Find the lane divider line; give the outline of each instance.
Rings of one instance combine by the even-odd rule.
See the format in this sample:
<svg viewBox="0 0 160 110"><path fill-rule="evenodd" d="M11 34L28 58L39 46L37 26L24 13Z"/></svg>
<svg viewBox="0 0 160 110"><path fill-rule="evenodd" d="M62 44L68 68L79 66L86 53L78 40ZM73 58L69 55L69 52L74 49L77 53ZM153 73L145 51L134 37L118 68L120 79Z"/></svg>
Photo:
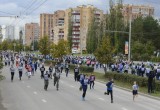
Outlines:
<svg viewBox="0 0 160 110"><path fill-rule="evenodd" d="M74 88L73 84L72 86L71 84L70 87Z"/></svg>
<svg viewBox="0 0 160 110"><path fill-rule="evenodd" d="M127 109L123 107L122 106L122 110L129 110Z"/></svg>
<svg viewBox="0 0 160 110"><path fill-rule="evenodd" d="M100 98L97 99L104 101L106 99Z"/></svg>
<svg viewBox="0 0 160 110"><path fill-rule="evenodd" d="M37 92L36 91L32 92L36 95L37 95Z"/></svg>
<svg viewBox="0 0 160 110"><path fill-rule="evenodd" d="M44 99L40 100L45 103L48 102Z"/></svg>

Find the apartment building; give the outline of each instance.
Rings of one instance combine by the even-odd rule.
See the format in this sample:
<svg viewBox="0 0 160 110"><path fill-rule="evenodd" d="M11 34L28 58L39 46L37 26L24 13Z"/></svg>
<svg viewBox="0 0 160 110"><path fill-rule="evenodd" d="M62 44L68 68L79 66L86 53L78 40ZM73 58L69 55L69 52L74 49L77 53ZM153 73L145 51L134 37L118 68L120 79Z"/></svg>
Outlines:
<svg viewBox="0 0 160 110"><path fill-rule="evenodd" d="M34 41L38 41L39 39L39 24L37 23L28 23L26 24L25 25L25 44L28 46L30 46L33 40Z"/></svg>
<svg viewBox="0 0 160 110"><path fill-rule="evenodd" d="M5 38L10 40L14 40L15 38L15 26L13 26L9 25L11 26L6 26L5 31Z"/></svg>
<svg viewBox="0 0 160 110"><path fill-rule="evenodd" d="M65 24L64 29L65 29L64 31L65 35L64 35L66 39L68 36L68 33L69 23L72 23L72 36L70 36L68 37L72 37L72 48L76 48L79 52L82 48L82 50L86 50L86 44L87 34L89 26L89 25L91 22L93 18L95 18L95 22L99 22L99 24L103 17L103 11L99 9L98 9L92 5L83 5L79 6L75 7L77 8L72 8L65 10Z"/></svg>
<svg viewBox="0 0 160 110"><path fill-rule="evenodd" d="M47 13L40 14L40 37L48 36L50 40L51 40L55 43L59 42L57 40L60 39L64 39L64 20L65 12L63 10L59 10L57 11L52 14L45 14ZM55 38L56 40L54 40Z"/></svg>
<svg viewBox="0 0 160 110"><path fill-rule="evenodd" d="M137 5L123 4L122 13L124 17L124 19L127 23L128 22L131 16L132 21L133 20L137 18L143 16L141 17L154 16L154 7L153 7L146 5Z"/></svg>

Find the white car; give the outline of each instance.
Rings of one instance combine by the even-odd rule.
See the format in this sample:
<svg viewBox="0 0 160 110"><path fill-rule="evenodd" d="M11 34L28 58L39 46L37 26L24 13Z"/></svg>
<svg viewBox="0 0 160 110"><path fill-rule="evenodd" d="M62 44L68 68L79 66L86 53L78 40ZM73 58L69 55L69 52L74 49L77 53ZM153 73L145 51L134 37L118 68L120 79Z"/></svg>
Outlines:
<svg viewBox="0 0 160 110"><path fill-rule="evenodd" d="M73 48L72 51L73 55L75 53L78 53L78 50L75 48Z"/></svg>

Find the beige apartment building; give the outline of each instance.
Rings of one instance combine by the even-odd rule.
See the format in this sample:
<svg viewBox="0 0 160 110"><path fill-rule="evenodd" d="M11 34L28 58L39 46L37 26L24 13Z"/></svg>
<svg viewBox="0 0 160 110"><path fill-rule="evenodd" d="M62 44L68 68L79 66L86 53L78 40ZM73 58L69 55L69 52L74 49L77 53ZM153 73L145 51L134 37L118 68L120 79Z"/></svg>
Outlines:
<svg viewBox="0 0 160 110"><path fill-rule="evenodd" d="M124 17L124 19L127 23L128 22L131 16L132 21L133 20L137 18L143 16L141 17L154 16L154 7L153 7L146 5L137 5L123 4L122 13Z"/></svg>
<svg viewBox="0 0 160 110"><path fill-rule="evenodd" d="M25 45L30 46L31 42L34 41L38 41L39 39L39 24L37 23L29 23L25 24Z"/></svg>
<svg viewBox="0 0 160 110"><path fill-rule="evenodd" d="M58 41L58 39L64 39L64 20L65 12L63 10L59 10L57 11L52 14L45 14L47 13L40 14L40 37L48 36L50 40L51 40L55 43L59 42Z"/></svg>
<svg viewBox="0 0 160 110"><path fill-rule="evenodd" d="M86 44L87 34L89 26L90 22L91 24L92 18L95 18L95 22L99 22L99 24L103 17L103 11L99 9L98 9L92 5L81 5L83 6L78 6L75 8L71 8L66 10L65 13L65 18L64 33L64 37L67 38L68 36L68 33L69 23L72 23L72 36L70 36L68 37L72 37L72 48L74 48L78 49L79 52L82 48L82 50L86 50ZM70 20L72 21L69 21Z"/></svg>

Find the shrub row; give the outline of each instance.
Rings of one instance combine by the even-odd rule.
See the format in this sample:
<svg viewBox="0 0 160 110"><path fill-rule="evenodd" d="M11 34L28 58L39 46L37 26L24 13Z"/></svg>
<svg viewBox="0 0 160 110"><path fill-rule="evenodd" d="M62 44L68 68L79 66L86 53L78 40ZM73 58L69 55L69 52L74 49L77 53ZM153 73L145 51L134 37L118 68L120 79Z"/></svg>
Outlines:
<svg viewBox="0 0 160 110"><path fill-rule="evenodd" d="M160 62L160 57L155 57L151 58L151 61L154 62Z"/></svg>
<svg viewBox="0 0 160 110"><path fill-rule="evenodd" d="M136 81L139 86L140 87L144 87L148 88L148 78L144 77L142 77L130 74L125 74L115 73L109 72L105 74L105 77L108 78L112 78L118 81L131 84L132 86L133 84L133 82ZM160 81L154 80L153 83L153 87L154 87L156 91L160 91Z"/></svg>
<svg viewBox="0 0 160 110"><path fill-rule="evenodd" d="M94 69L93 67L84 66L82 65L78 68L80 68L80 72L83 73L91 73L95 70ZM76 66L77 65L70 64L70 69L73 70L74 70L74 69Z"/></svg>
<svg viewBox="0 0 160 110"><path fill-rule="evenodd" d="M45 60L45 62L43 62L47 65L48 65L52 64L55 65L57 62L53 60Z"/></svg>

